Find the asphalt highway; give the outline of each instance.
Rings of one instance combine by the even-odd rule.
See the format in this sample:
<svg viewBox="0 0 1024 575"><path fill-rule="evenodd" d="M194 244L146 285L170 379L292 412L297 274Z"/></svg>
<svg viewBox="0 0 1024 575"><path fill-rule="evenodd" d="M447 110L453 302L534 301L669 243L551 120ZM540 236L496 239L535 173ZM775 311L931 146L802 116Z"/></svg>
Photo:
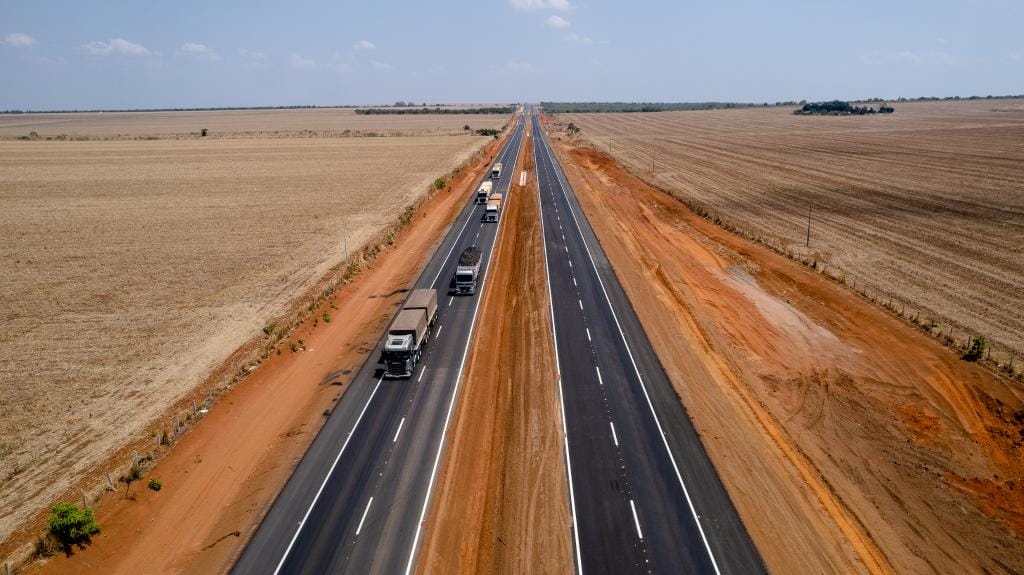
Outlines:
<svg viewBox="0 0 1024 575"><path fill-rule="evenodd" d="M558 366L573 527L574 554L577 573L705 573L754 574L766 571L686 412L665 373L555 157L538 121L533 121L534 141L555 346Z"/></svg>
<svg viewBox="0 0 1024 575"><path fill-rule="evenodd" d="M484 206L468 202L413 287L438 289L438 318L424 356L409 380L384 380L382 366L378 364L383 340L379 341L306 453L234 567L236 574L317 573L397 574L410 572L414 568L423 524L444 449L444 439L456 399L496 236L501 223L481 223ZM468 296L449 296L448 287L460 252L469 245L479 246L484 254L476 294ZM495 181L495 191L507 194L514 176L524 131L521 119L515 125L513 133L495 161L505 165L500 179Z"/></svg>

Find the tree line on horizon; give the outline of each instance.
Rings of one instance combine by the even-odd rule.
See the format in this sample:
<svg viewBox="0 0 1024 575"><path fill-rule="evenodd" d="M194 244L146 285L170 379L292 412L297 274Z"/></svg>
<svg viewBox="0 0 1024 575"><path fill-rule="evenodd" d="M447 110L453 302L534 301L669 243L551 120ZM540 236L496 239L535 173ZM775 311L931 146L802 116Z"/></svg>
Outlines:
<svg viewBox="0 0 1024 575"><path fill-rule="evenodd" d="M450 114L511 114L517 109L513 106L494 106L492 107L458 108L424 107L413 108L403 107L367 108L357 108L354 113L361 115L389 115Z"/></svg>

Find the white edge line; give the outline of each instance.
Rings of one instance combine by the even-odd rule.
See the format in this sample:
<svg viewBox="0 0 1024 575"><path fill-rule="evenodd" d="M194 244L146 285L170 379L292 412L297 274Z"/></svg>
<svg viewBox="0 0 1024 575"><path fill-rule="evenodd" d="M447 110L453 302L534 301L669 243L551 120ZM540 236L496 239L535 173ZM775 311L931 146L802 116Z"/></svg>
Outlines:
<svg viewBox="0 0 1024 575"><path fill-rule="evenodd" d="M361 420L377 391L383 379L383 375L378 381L355 423L349 433L344 443L339 451L314 497L314 498L299 524L294 534L274 571L275 575L280 572L288 556L304 525L316 504L340 459L356 430Z"/></svg>
<svg viewBox="0 0 1024 575"><path fill-rule="evenodd" d="M356 533L354 534L358 536L360 534L361 530L369 511L371 504L372 506L373 497L371 496L368 501L368 502L361 519L357 527Z"/></svg>
<svg viewBox="0 0 1024 575"><path fill-rule="evenodd" d="M683 480L674 456L667 442L667 437L660 423L642 377L637 366L629 345L601 277L572 205L569 201L562 182L562 175L555 169L559 187L565 197L574 221L604 295L628 354L659 432L693 517L716 574L721 575L720 570L687 488ZM549 145L545 139L543 146L552 166L555 164Z"/></svg>
<svg viewBox="0 0 1024 575"><path fill-rule="evenodd" d="M434 462L423 505L410 552L405 574L409 575L412 571L415 562L417 549L425 518L431 498L432 491L440 461L442 455L451 418L455 406L462 380L462 376L477 318L480 304L484 297L477 298L466 344L460 364L455 386L449 406ZM488 255L487 265L480 281L480 289L482 293L487 276L490 270L490 263L493 258L494 244ZM516 168L523 138L520 135L512 171ZM495 244L500 233L503 218L497 225Z"/></svg>
<svg viewBox="0 0 1024 575"><path fill-rule="evenodd" d="M560 376L560 362L557 347L557 340L549 268L550 264L547 255L543 214L540 218L542 237L542 246L544 251L546 280L552 329L552 345L555 353L556 367L559 391L558 395L563 428L564 446L564 453L567 470L570 500L573 523L572 529L575 543L576 571L578 575L582 575L581 547L579 537L579 523L577 519L569 444L562 385L562 380ZM538 178L537 186L538 208L542 213L541 204L540 183ZM539 176L540 169L539 164L537 170Z"/></svg>
<svg viewBox="0 0 1024 575"><path fill-rule="evenodd" d="M635 524L638 535L641 540L644 539L640 524L636 510L635 504L633 499L630 499L630 504Z"/></svg>
<svg viewBox="0 0 1024 575"><path fill-rule="evenodd" d="M397 440L399 436L403 426L406 419L407 418L403 417L400 422L393 439L393 443L397 442Z"/></svg>

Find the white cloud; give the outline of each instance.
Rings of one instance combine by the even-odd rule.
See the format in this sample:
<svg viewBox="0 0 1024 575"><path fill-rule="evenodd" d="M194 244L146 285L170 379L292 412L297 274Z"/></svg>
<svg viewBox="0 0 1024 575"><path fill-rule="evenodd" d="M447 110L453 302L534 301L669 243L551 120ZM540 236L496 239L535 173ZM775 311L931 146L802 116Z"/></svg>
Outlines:
<svg viewBox="0 0 1024 575"><path fill-rule="evenodd" d="M5 45L18 48L24 48L36 46L38 42L35 38L27 34L20 32L14 32L5 36L2 42Z"/></svg>
<svg viewBox="0 0 1024 575"><path fill-rule="evenodd" d="M570 4L568 0L509 0L509 4L514 8L518 10L556 9L555 10L565 11L570 9Z"/></svg>
<svg viewBox="0 0 1024 575"><path fill-rule="evenodd" d="M371 65L374 69L379 70L393 70L394 68L392 65L382 62L375 60L371 60Z"/></svg>
<svg viewBox="0 0 1024 575"><path fill-rule="evenodd" d="M354 45L353 44L353 49L360 50L372 50L376 48L375 44L367 40L361 40Z"/></svg>
<svg viewBox="0 0 1024 575"><path fill-rule="evenodd" d="M140 44L134 43L121 38L114 38L107 41L95 41L82 45L80 48L93 55L98 55L102 56L114 54L134 55L132 56L152 54L149 50Z"/></svg>
<svg viewBox="0 0 1024 575"><path fill-rule="evenodd" d="M244 48L238 49L238 54L242 57L251 60L261 61L266 59L266 55L262 52L250 50Z"/></svg>
<svg viewBox="0 0 1024 575"><path fill-rule="evenodd" d="M545 21L545 25L552 28L563 29L568 28L572 25L569 21L557 15L552 15Z"/></svg>
<svg viewBox="0 0 1024 575"><path fill-rule="evenodd" d="M192 42L186 42L178 49L184 53L210 55L215 54L214 50L204 44Z"/></svg>
<svg viewBox="0 0 1024 575"><path fill-rule="evenodd" d="M317 64L314 60L301 57L300 55L293 53L289 57L288 63L291 67L300 68L315 68Z"/></svg>

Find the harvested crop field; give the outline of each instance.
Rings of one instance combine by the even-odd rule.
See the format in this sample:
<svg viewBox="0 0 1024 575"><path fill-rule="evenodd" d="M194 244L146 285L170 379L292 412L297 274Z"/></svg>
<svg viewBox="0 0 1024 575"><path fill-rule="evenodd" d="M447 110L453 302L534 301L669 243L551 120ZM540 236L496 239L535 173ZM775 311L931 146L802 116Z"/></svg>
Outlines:
<svg viewBox="0 0 1024 575"><path fill-rule="evenodd" d="M6 269L0 288L0 308L5 328L0 337L0 541L21 521L70 487L93 466L141 433L179 398L194 389L234 351L292 310L294 301L343 260L343 229L352 252L396 221L405 208L424 196L430 183L469 158L491 138L464 135L375 138L325 138L51 142L0 141L0 264Z"/></svg>
<svg viewBox="0 0 1024 575"><path fill-rule="evenodd" d="M212 137L253 135L262 137L300 135L308 132L338 135L448 135L462 133L466 124L474 128L499 128L509 120L508 116L497 114L403 115L358 115L352 108L319 108L313 109L132 112L50 113L0 114L0 139L27 137L34 131L40 138L66 136L73 138L156 138L197 136L204 127Z"/></svg>
<svg viewBox="0 0 1024 575"><path fill-rule="evenodd" d="M932 329L934 335L950 334L962 343L971 335L984 335L994 342L993 357L1005 363L1012 353L1024 353L1024 171L1024 100L897 103L892 116L829 117L791 115L792 108L776 108L628 114L559 114L558 123L573 122L582 129L581 136L629 167L634 173L747 235L800 259L824 265L829 274L891 306ZM809 208L811 212L810 248L805 247Z"/></svg>

